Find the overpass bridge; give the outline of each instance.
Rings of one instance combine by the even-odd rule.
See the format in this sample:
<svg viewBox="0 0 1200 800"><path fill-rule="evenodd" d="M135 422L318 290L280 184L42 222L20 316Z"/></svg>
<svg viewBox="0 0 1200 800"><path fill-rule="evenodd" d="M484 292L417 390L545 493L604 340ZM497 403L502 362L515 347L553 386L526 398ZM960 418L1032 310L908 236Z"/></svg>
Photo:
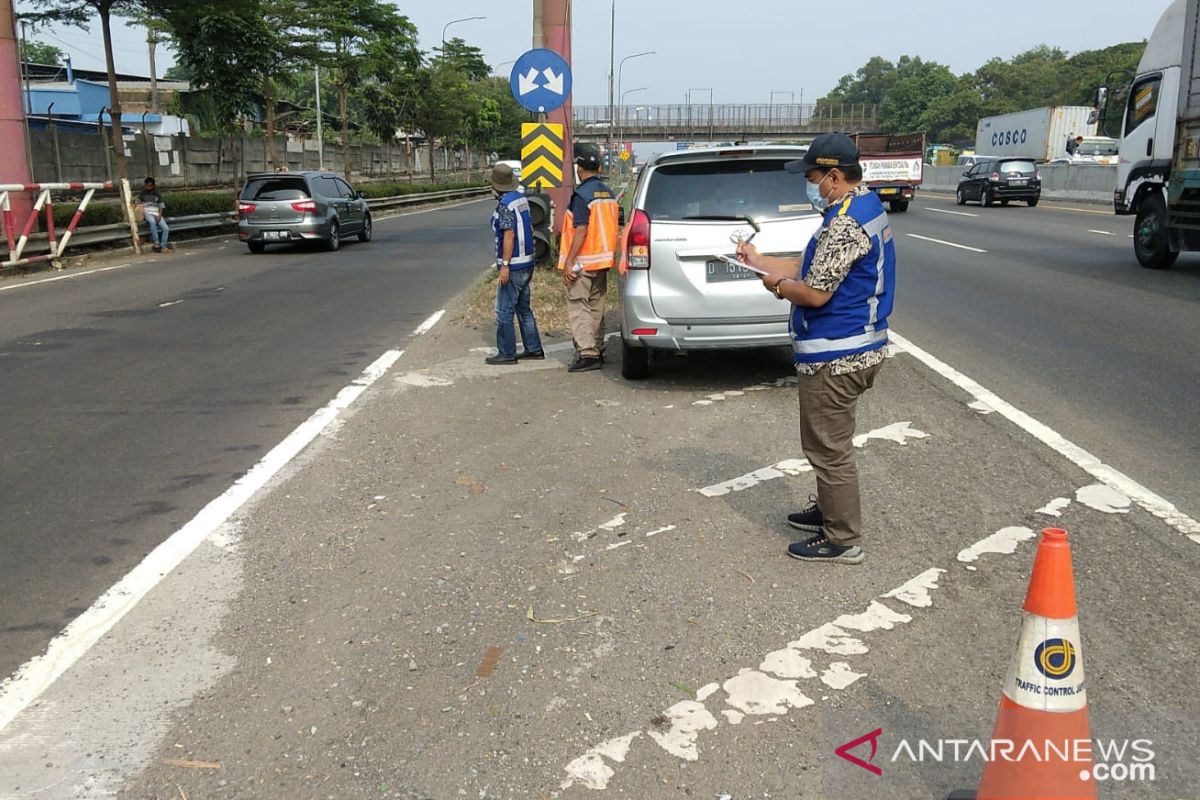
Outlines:
<svg viewBox="0 0 1200 800"><path fill-rule="evenodd" d="M877 107L872 104L778 104L693 104L676 105L626 105L617 107L612 115L608 106L574 106L573 111L573 133L575 141L606 142L611 134L613 141L693 141L801 139L832 131L856 132L877 130Z"/></svg>

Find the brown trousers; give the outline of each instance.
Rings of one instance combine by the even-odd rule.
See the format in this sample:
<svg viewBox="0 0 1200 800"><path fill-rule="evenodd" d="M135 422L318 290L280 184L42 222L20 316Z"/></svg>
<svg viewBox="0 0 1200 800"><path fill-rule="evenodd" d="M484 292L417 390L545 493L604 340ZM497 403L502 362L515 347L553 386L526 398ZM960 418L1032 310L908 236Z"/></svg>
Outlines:
<svg viewBox="0 0 1200 800"><path fill-rule="evenodd" d="M607 295L607 278L609 269L593 271L584 271L568 288L568 319L572 335L582 357L598 357L603 347L605 306Z"/></svg>
<svg viewBox="0 0 1200 800"><path fill-rule="evenodd" d="M832 375L828 366L814 375L798 374L801 439L802 450L813 468L816 477L818 505L823 515L826 538L832 543L842 545L856 544L861 536L861 502L853 442L856 424L856 409L858 398L871 387L882 364L846 375Z"/></svg>

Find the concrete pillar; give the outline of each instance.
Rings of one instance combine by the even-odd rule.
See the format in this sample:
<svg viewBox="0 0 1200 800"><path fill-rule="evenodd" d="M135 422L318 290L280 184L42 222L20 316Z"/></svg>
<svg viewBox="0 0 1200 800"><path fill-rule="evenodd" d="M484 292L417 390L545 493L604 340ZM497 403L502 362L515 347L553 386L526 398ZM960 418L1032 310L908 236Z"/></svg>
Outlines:
<svg viewBox="0 0 1200 800"><path fill-rule="evenodd" d="M6 144L0 150L0 183L32 183L24 127L24 113L20 74L19 50L15 30L15 19L12 0L0 0L0 141ZM14 212L18 227L23 225L33 206L33 200L26 194L15 193L10 196L10 206Z"/></svg>
<svg viewBox="0 0 1200 800"><path fill-rule="evenodd" d="M544 47L558 53L572 67L571 23L572 19L571 0L534 0L534 47ZM573 155L572 102L570 96L564 105L547 115L547 122L564 124L564 175L563 188L548 190L555 207L555 233L560 232L562 219L574 187Z"/></svg>

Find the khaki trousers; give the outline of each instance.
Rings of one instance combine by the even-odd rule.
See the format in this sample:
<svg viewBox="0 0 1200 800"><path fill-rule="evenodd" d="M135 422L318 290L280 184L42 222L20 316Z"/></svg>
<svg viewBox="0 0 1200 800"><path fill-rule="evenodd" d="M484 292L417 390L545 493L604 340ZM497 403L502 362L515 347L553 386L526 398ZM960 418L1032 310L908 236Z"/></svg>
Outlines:
<svg viewBox="0 0 1200 800"><path fill-rule="evenodd" d="M583 271L567 289L569 326L581 357L598 357L603 346L605 306L607 294L607 277L609 269L591 271Z"/></svg>
<svg viewBox="0 0 1200 800"><path fill-rule="evenodd" d="M856 424L856 409L858 398L871 387L882 364L846 375L833 375L827 366L814 375L798 374L801 440L802 449L816 476L818 504L823 516L826 537L832 544L845 545L857 543L861 536L861 502L853 442Z"/></svg>

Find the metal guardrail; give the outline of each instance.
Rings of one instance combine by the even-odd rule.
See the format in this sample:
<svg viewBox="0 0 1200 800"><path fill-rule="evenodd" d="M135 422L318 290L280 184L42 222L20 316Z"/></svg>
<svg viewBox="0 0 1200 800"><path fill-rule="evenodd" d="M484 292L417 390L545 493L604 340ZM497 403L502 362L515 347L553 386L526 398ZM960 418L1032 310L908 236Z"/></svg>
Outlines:
<svg viewBox="0 0 1200 800"><path fill-rule="evenodd" d="M447 200L485 195L491 191L489 187L472 187L474 188L417 193L379 198L368 198L368 206L379 211ZM85 246L129 242L130 230L127 223L115 223L83 227L75 229L72 245L77 248ZM230 211L168 218L171 234L200 231L235 226L237 221L237 211ZM46 255L50 250L48 233L30 234L26 250ZM144 222L139 224L139 232L145 232L149 229Z"/></svg>

